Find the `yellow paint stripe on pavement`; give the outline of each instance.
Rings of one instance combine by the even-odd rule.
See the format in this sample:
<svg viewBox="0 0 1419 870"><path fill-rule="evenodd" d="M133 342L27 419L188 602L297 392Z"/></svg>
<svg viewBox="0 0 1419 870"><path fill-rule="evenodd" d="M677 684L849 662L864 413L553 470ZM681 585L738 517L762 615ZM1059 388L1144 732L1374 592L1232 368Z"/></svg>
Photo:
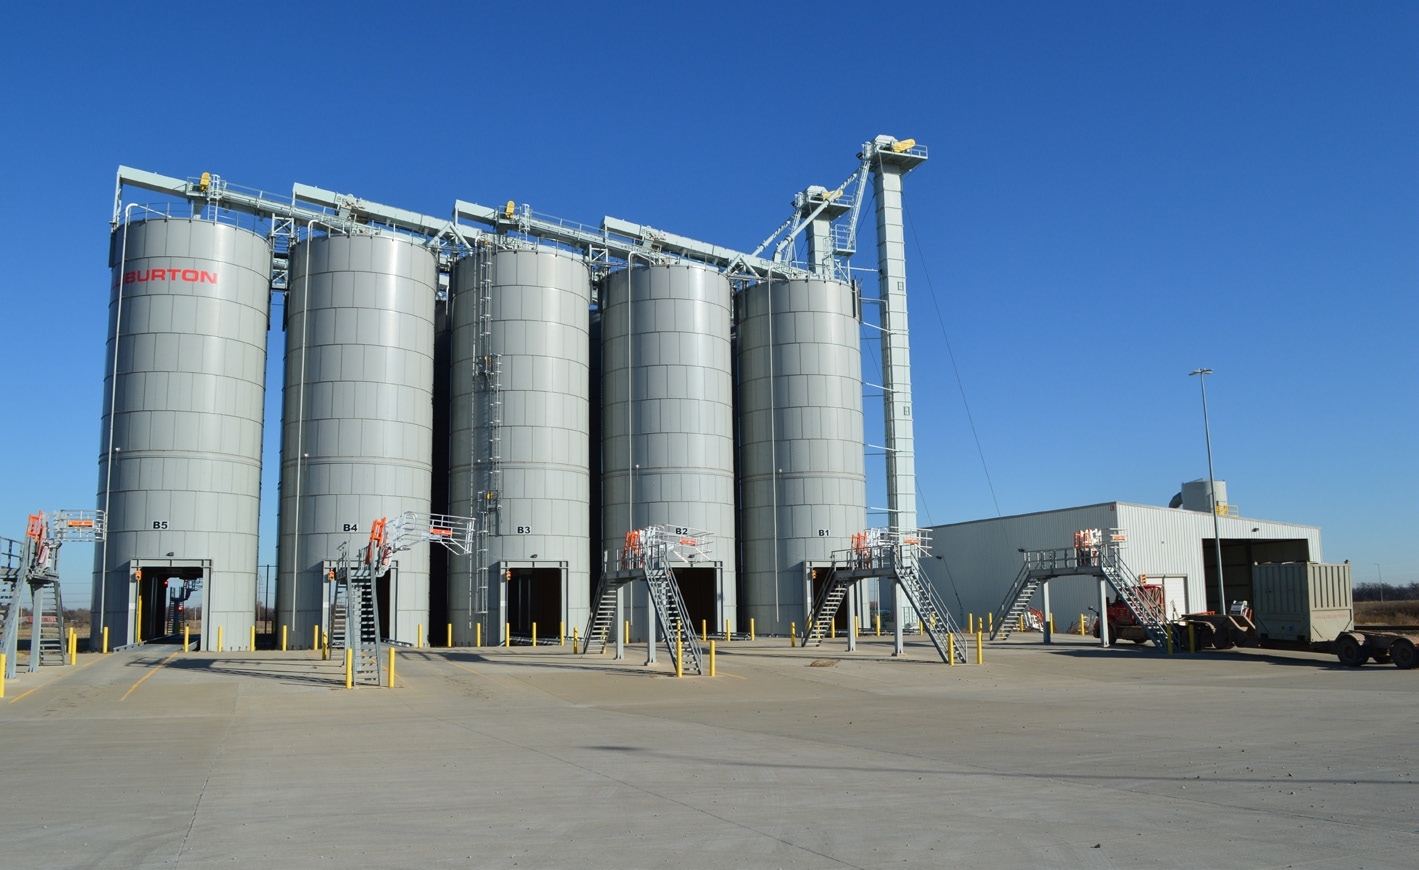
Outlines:
<svg viewBox="0 0 1419 870"><path fill-rule="evenodd" d="M72 670L67 670L43 685L31 688L17 696L7 700L11 703L16 702L38 690L54 683L68 675L91 664L101 659L95 658L74 667Z"/></svg>
<svg viewBox="0 0 1419 870"><path fill-rule="evenodd" d="M120 699L120 702L124 701L130 695L147 679L154 674L180 653L176 651L151 670L142 677L138 679Z"/></svg>

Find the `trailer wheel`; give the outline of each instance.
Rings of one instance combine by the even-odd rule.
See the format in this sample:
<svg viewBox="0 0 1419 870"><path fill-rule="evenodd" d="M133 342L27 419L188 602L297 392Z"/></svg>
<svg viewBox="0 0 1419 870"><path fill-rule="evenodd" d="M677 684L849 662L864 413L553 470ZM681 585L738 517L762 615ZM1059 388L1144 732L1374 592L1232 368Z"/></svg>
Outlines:
<svg viewBox="0 0 1419 870"><path fill-rule="evenodd" d="M1214 631L1214 635L1212 640L1212 644L1216 649L1221 650L1231 649L1234 645L1230 632L1223 627L1219 630Z"/></svg>
<svg viewBox="0 0 1419 870"><path fill-rule="evenodd" d="M1108 625L1109 631L1109 642L1110 646L1116 646L1121 640L1118 633L1118 629L1115 623L1110 622Z"/></svg>
<svg viewBox="0 0 1419 870"><path fill-rule="evenodd" d="M1397 668L1408 670L1419 666L1419 654L1416 654L1416 648L1414 642L1406 637L1399 637L1389 646L1389 656Z"/></svg>
<svg viewBox="0 0 1419 870"><path fill-rule="evenodd" d="M1359 642L1352 634L1342 634L1336 640L1334 646L1339 663L1347 667L1359 667L1364 664L1368 656Z"/></svg>

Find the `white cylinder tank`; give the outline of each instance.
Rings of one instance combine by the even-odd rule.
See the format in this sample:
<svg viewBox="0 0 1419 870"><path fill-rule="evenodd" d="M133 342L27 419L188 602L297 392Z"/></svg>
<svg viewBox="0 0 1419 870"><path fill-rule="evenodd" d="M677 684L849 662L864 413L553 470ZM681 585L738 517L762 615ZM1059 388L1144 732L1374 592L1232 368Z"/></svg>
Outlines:
<svg viewBox="0 0 1419 870"><path fill-rule="evenodd" d="M849 548L852 535L866 527L866 509L861 368L857 301L851 285L820 279L763 282L749 287L738 296L738 333L740 452L745 609L764 633L788 634L790 621L805 626L806 588L813 568L828 565L834 551Z"/></svg>
<svg viewBox="0 0 1419 870"><path fill-rule="evenodd" d="M590 276L585 262L578 256L550 248L484 249L458 262L454 277L450 432L450 512L479 518L486 555L449 556L449 614L456 645L475 642L474 624L482 623L484 643L502 643L505 627L518 637L528 637L535 622L539 638L551 638L587 621L590 594L589 365Z"/></svg>
<svg viewBox="0 0 1419 870"><path fill-rule="evenodd" d="M603 369L602 430L603 493L601 538L606 551L622 548L627 532L655 524L689 527L714 534L713 567L676 572L692 623L739 626L735 582L735 516L731 325L731 290L728 278L715 270L690 264L636 265L609 275L601 300ZM642 635L644 621L639 619L633 635Z"/></svg>
<svg viewBox="0 0 1419 870"><path fill-rule="evenodd" d="M102 627L108 627L110 648L132 642L141 606L143 640L167 633L168 584L192 580L202 583L202 649L214 649L219 628L228 644L245 644L254 620L267 332L270 294L271 247L266 239L248 230L207 220L151 218L118 226L111 239L111 287L97 507L108 510L108 541L95 547L94 607L103 613L93 624L92 649L100 648Z"/></svg>
<svg viewBox="0 0 1419 870"><path fill-rule="evenodd" d="M289 628L291 644L304 647L312 636L312 625L325 623L323 561L337 559L339 544L347 543L351 553L368 541L371 522L407 511L430 511L434 314L437 267L435 256L415 239L394 235L317 235L292 246L286 313L286 355L278 548L277 621ZM413 643L420 623L429 628L429 546L420 544L395 556L397 566L378 587L382 637Z"/></svg>

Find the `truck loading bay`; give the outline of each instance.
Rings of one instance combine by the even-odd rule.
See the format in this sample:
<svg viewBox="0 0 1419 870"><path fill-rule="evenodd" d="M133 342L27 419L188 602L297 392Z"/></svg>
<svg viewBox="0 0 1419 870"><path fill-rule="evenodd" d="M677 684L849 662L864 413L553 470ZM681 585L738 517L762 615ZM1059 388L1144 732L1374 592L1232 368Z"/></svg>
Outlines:
<svg viewBox="0 0 1419 870"><path fill-rule="evenodd" d="M778 638L719 645L717 676L676 679L670 665L573 654L570 647L400 650L394 686L345 688L341 664L312 652L182 653L180 647L149 645L17 677L0 700L1 770L11 798L0 825L0 865L16 867L328 866L335 867L1092 867L1409 867L1419 852L1419 751L1405 735L1414 727L1414 675L1375 665L1346 669L1333 658L1300 652L1237 650L1168 656L1150 646L1102 648L1091 638L1057 635L1051 646L1023 633L984 647L984 663L947 667L922 638L894 659L888 638L862 637L851 654L842 638L805 650Z"/></svg>

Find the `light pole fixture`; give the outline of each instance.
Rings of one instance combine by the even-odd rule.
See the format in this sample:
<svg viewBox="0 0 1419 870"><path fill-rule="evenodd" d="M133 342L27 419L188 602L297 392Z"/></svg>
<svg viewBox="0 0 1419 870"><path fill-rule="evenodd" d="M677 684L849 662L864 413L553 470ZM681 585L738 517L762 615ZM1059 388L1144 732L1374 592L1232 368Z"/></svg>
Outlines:
<svg viewBox="0 0 1419 870"><path fill-rule="evenodd" d="M1214 541L1216 550L1217 578L1217 585L1219 596L1219 615L1225 615L1227 611L1222 555L1216 493L1215 478L1210 440L1210 427L1208 416L1205 389L1205 376L1212 374L1213 370L1209 368L1199 368L1189 373L1189 376L1199 376L1204 420L1204 431L1206 440L1209 474L1210 502L1214 525Z"/></svg>

